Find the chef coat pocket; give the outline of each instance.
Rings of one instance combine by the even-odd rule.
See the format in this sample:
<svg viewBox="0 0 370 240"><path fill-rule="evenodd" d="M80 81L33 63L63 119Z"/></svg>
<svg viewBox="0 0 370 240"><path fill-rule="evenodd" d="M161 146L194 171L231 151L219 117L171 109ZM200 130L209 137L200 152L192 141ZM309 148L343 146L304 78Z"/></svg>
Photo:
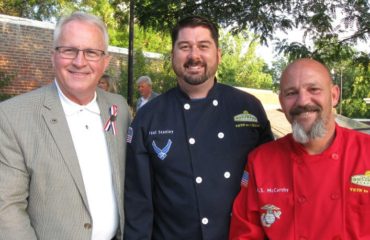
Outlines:
<svg viewBox="0 0 370 240"><path fill-rule="evenodd" d="M348 217L348 221L352 222L351 225L353 224L352 228L356 229L360 234L365 232L370 235L370 229L366 223L370 215L370 188L366 187L359 186L352 184L347 195L347 200L346 205ZM365 224L366 225L367 231L365 228Z"/></svg>
<svg viewBox="0 0 370 240"><path fill-rule="evenodd" d="M369 202L361 204L361 203L354 204L356 203L351 203L347 205L348 211L346 220L346 224L351 231L354 236L365 236L370 237L370 230L368 222L368 219L370 215L370 206Z"/></svg>

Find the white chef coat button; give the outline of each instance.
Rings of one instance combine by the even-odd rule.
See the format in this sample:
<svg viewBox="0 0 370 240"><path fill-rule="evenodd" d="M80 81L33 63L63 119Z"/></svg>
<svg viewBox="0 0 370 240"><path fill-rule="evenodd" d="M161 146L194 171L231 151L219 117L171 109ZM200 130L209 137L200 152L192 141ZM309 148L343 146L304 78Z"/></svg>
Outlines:
<svg viewBox="0 0 370 240"><path fill-rule="evenodd" d="M202 223L203 225L207 225L209 221L208 222L208 218L202 218Z"/></svg>
<svg viewBox="0 0 370 240"><path fill-rule="evenodd" d="M185 105L184 103L184 108L185 110L189 110L190 108L190 104L186 103Z"/></svg>
<svg viewBox="0 0 370 240"><path fill-rule="evenodd" d="M230 178L231 175L230 172L226 171L224 174L224 176L226 179Z"/></svg>
<svg viewBox="0 0 370 240"><path fill-rule="evenodd" d="M219 105L218 104L218 100L213 100L212 104L215 106Z"/></svg>
<svg viewBox="0 0 370 240"><path fill-rule="evenodd" d="M195 144L195 139L193 138L189 138L189 142L191 145Z"/></svg>
<svg viewBox="0 0 370 240"><path fill-rule="evenodd" d="M196 183L200 184L201 182L202 184L202 177L196 177Z"/></svg>
<svg viewBox="0 0 370 240"><path fill-rule="evenodd" d="M218 136L219 139L223 139L224 137L224 133L223 132L219 132L217 136Z"/></svg>

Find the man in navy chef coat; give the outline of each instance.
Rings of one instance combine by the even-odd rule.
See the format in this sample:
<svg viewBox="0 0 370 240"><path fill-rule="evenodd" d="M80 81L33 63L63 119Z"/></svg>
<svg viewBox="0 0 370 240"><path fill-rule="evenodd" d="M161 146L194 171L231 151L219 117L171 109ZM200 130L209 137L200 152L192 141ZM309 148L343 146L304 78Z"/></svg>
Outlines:
<svg viewBox="0 0 370 240"><path fill-rule="evenodd" d="M255 147L273 139L269 122L260 102L253 96L226 85L217 83L215 76L218 65L221 61L221 52L218 46L218 29L213 23L203 17L193 16L180 20L172 33L172 65L177 77L177 86L151 101L139 111L128 132L128 145L125 190L125 210L126 214L125 231L125 239L171 239L208 240L227 239L228 235L232 203L234 198L240 189L240 182L247 155Z"/></svg>

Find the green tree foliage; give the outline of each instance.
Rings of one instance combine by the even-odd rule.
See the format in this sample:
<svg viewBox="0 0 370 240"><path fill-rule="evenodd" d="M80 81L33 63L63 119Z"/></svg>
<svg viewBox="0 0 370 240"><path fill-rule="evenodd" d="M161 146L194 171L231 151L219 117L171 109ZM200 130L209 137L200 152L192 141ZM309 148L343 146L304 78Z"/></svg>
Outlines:
<svg viewBox="0 0 370 240"><path fill-rule="evenodd" d="M332 36L319 39L314 43L313 49L310 49L302 44L295 43L288 46L283 46L281 49L290 62L298 58L306 57L315 59L325 64L331 70L334 80L334 82L342 88L342 101L337 107L337 111L346 116L356 118L370 117L370 108L363 99L367 97L370 93L370 64L368 54L360 51L356 51L349 43L340 42L336 36Z"/></svg>
<svg viewBox="0 0 370 240"><path fill-rule="evenodd" d="M355 41L359 39L367 40L370 32L370 21L369 2L365 0L352 1L330 0L309 1L303 0L292 1L280 0L249 0L245 1L225 0L205 0L201 1L195 0L182 1L182 0L169 1L147 0L135 0L136 15L140 25L162 30L170 30L177 20L183 16L196 14L206 16L214 20L224 26L232 26L233 31L238 32L248 29L259 35L262 42L266 43L267 39L271 39L277 30L289 31L295 28L302 28L307 35L311 35L315 39L328 35L336 34L352 26L356 26L357 30L343 41ZM338 27L334 19L338 16L342 16L343 18Z"/></svg>
<svg viewBox="0 0 370 240"><path fill-rule="evenodd" d="M96 1L92 0L78 0L76 1L68 0L8 0L0 0L0 13L3 14L21 17L28 18L36 20L45 21L54 21L58 18L73 11L80 10L87 10L96 3ZM98 0L97 2L103 1L109 2L109 0Z"/></svg>
<svg viewBox="0 0 370 240"><path fill-rule="evenodd" d="M349 117L356 118L370 118L370 106L365 104L367 103L363 100L370 95L370 76L369 72L370 64L366 68L361 64L352 63L340 69L335 76L337 84L341 86L340 82L342 82L343 91L342 110L342 114ZM337 109L341 107L340 104Z"/></svg>
<svg viewBox="0 0 370 240"><path fill-rule="evenodd" d="M264 72L265 62L256 56L255 53L258 43L252 35L244 31L236 35L232 35L230 32L222 31L220 39L220 46L222 50L222 62L219 67L218 72L218 77L219 81L230 85L244 87L254 88L271 89L272 85L272 78L270 74Z"/></svg>
<svg viewBox="0 0 370 240"><path fill-rule="evenodd" d="M65 1L51 0L32 0L28 1L20 0L0 0L0 13L9 15L23 17L38 20L42 20L49 19L57 14L60 6L60 2L64 2Z"/></svg>
<svg viewBox="0 0 370 240"><path fill-rule="evenodd" d="M134 81L143 75L147 75L151 77L153 84L153 90L159 93L162 93L171 88L176 86L175 74L172 70L172 67L169 53L162 55L162 58L158 59L149 59L145 57L143 51L140 49L135 51L134 56L135 61L134 64ZM127 96L127 83L128 79L127 68L127 63L123 63L121 75L121 80L119 83L119 93L124 96ZM134 98L134 104L136 104L136 101L139 96L137 92Z"/></svg>
<svg viewBox="0 0 370 240"><path fill-rule="evenodd" d="M6 94L1 91L2 89L8 85L13 77L14 76L12 76L8 74L3 71L0 71L0 102L7 99L11 97L13 95Z"/></svg>
<svg viewBox="0 0 370 240"><path fill-rule="evenodd" d="M248 0L244 1L226 0L181 0L169 1L147 0L135 0L135 18L139 25L152 30L162 32L168 32L179 19L187 15L199 14L209 17L224 27L230 27L233 32L240 32L244 30L249 30L259 36L262 43L274 38L276 31L281 30L293 35L296 28L304 29L305 35L316 41L322 38L335 37L346 31L348 35L337 43L354 43L359 40L368 41L370 30L370 8L368 0L323 0L315 1L299 0L295 1L277 0ZM72 10L90 10L103 17L112 31L111 36L114 41L121 39L128 39L126 35L129 15L129 0L79 0L75 1L65 0L0 0L0 13L42 20L49 20ZM294 51L301 46L294 43L289 49Z"/></svg>
<svg viewBox="0 0 370 240"><path fill-rule="evenodd" d="M355 42L359 40L367 41L369 37L370 23L369 2L365 0L351 1L328 0L310 1L303 0L293 1L252 0L246 1L216 0L165 1L149 0L136 0L135 17L136 21L134 46L137 59L135 65L135 78L146 73L154 79L156 91L162 92L175 84L169 56L170 46L169 31L179 19L187 15L199 14L211 18L223 27L227 26L231 33L236 34L234 39L231 35L225 37L222 44L223 57L218 76L219 80L228 84L248 87L267 88L271 87L272 81L276 83L280 76L281 69L285 67L286 61L277 60L270 69L262 61L254 56L258 40L263 43L273 39L277 30L282 30L292 34L295 28L302 28L305 32L305 36L310 38L315 43L312 48L301 43L289 43L283 40L277 46L278 50L290 61L299 57L309 57L317 59L325 63L338 74L338 70L342 68L343 92L343 112L349 116L359 112L361 116L367 116L369 112L365 108L361 99L369 95L369 54L354 51L352 47ZM112 45L123 47L128 47L128 36L129 0L79 0L75 1L63 0L32 0L28 1L18 0L0 0L0 13L40 20L50 20L54 21L60 16L78 10L91 12L102 17L108 26ZM158 52L164 54L163 62L152 61L148 62L139 59L143 51ZM340 38L339 35L352 27L356 28L345 38ZM246 35L247 29L253 33L256 38ZM340 15L341 21L334 21ZM128 66L122 66L123 70Z"/></svg>
<svg viewBox="0 0 370 240"><path fill-rule="evenodd" d="M272 77L273 85L272 89L276 92L280 91L279 90L280 79L282 72L286 67L288 64L288 60L284 57L279 57L278 59L273 61L270 68L268 65L266 72L269 73Z"/></svg>

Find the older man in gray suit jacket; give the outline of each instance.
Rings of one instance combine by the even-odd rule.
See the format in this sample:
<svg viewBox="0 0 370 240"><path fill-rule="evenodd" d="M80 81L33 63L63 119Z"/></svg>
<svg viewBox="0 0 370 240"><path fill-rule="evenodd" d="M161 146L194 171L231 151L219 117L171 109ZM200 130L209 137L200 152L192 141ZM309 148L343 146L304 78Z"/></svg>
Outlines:
<svg viewBox="0 0 370 240"><path fill-rule="evenodd" d="M54 33L54 48L52 52L52 60L56 75L56 79L52 84L14 98L0 104L0 240L7 240L73 240L101 240L122 239L124 222L123 199L126 133L130 119L127 103L122 97L96 88L100 78L109 64L110 58L107 54L108 36L105 26L97 17L81 13L75 13L59 22Z"/></svg>
<svg viewBox="0 0 370 240"><path fill-rule="evenodd" d="M137 101L136 107L136 111L137 111L143 106L150 101L159 95L159 94L153 91L152 88L152 82L150 77L148 76L140 76L137 81L138 89L140 96Z"/></svg>

